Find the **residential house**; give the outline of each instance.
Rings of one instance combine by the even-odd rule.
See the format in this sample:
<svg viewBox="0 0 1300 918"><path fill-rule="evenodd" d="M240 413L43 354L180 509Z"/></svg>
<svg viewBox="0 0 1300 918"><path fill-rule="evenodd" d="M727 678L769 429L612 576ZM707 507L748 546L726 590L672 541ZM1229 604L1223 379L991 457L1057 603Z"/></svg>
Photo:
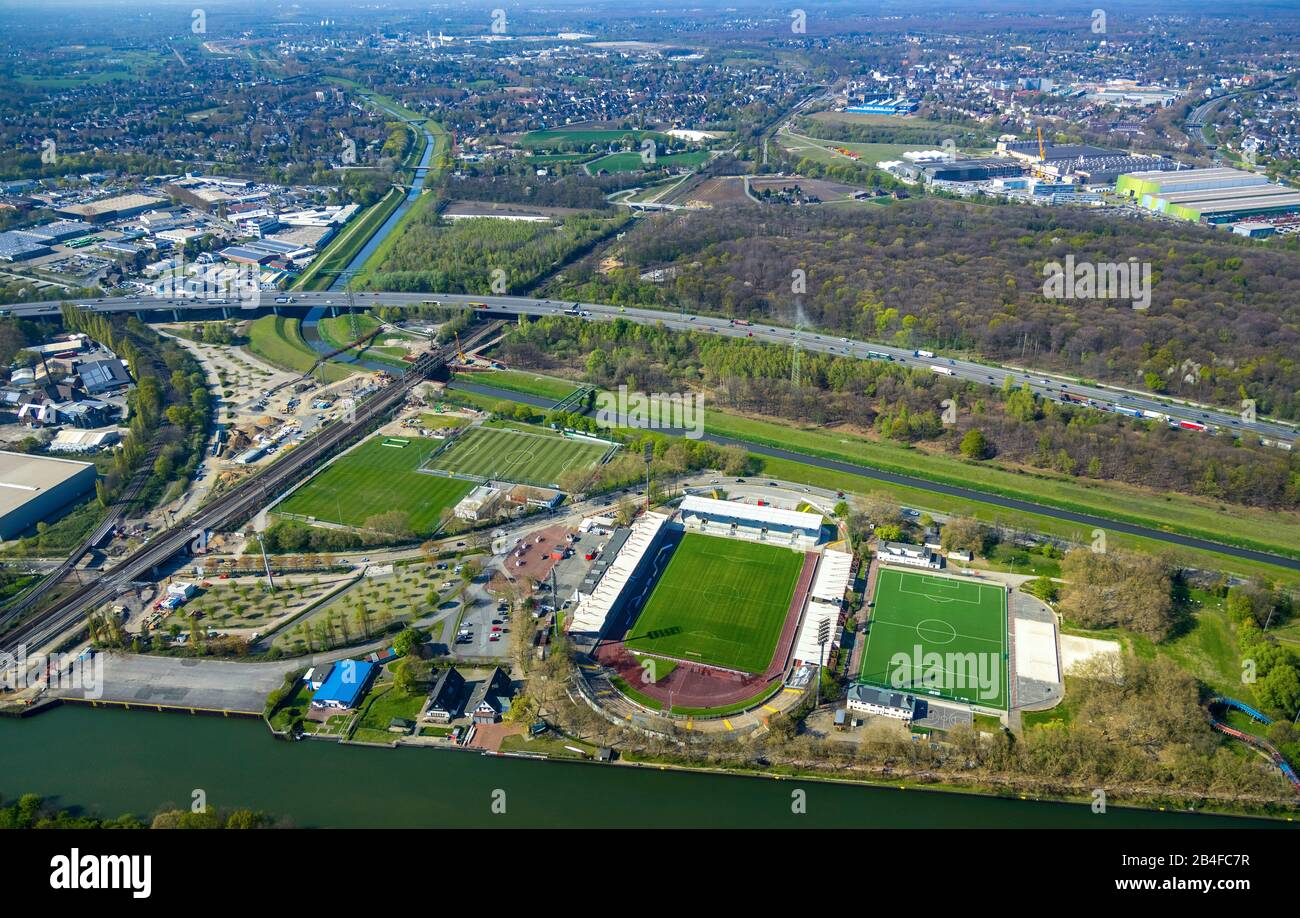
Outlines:
<svg viewBox="0 0 1300 918"><path fill-rule="evenodd" d="M509 710L512 691L510 679L498 666L492 672L488 678L476 685L466 706L466 710L475 724L489 724L497 722L505 712Z"/></svg>
<svg viewBox="0 0 1300 918"><path fill-rule="evenodd" d="M459 715L460 703L464 693L465 679L454 667L449 667L441 672L430 694L429 700L422 714L422 719L438 723L448 723Z"/></svg>

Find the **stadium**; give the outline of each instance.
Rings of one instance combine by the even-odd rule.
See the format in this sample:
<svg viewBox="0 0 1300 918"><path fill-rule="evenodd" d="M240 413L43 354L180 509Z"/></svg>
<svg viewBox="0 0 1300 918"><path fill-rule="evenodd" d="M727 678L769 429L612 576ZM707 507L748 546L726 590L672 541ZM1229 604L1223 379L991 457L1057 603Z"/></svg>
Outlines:
<svg viewBox="0 0 1300 918"><path fill-rule="evenodd" d="M646 512L634 523L596 585L583 595L567 623L571 637L600 665L614 687L635 704L653 711L687 717L719 715L757 706L787 684L787 678L803 663L817 664L835 644L820 645L818 633L826 622L833 641L839 633L844 595L855 573L851 554L826 544L821 514L689 495L673 512Z"/></svg>

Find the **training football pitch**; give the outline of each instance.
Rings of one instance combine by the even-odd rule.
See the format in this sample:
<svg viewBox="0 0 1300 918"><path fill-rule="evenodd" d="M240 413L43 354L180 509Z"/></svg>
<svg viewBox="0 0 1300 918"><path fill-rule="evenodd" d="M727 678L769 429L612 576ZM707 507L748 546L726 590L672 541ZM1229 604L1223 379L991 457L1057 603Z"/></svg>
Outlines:
<svg viewBox="0 0 1300 918"><path fill-rule="evenodd" d="M282 512L360 528L370 516L396 510L408 513L411 529L418 535L427 536L437 531L442 510L454 505L472 489L473 482L417 472L418 468L442 442L432 439L374 436L328 466L294 493L276 509Z"/></svg>
<svg viewBox="0 0 1300 918"><path fill-rule="evenodd" d="M787 548L687 532L678 544L624 643L628 649L752 673L762 673L772 660L804 561L804 555Z"/></svg>
<svg viewBox="0 0 1300 918"><path fill-rule="evenodd" d="M609 445L572 439L553 433L524 431L506 427L484 427L468 429L428 462L428 468L454 474L545 487L556 487L563 473L574 468L588 468L596 464L611 449Z"/></svg>
<svg viewBox="0 0 1300 918"><path fill-rule="evenodd" d="M976 582L917 571L881 568L878 575L873 607L860 674L862 681L999 709L1007 708L1007 601L1005 588L998 584Z"/></svg>

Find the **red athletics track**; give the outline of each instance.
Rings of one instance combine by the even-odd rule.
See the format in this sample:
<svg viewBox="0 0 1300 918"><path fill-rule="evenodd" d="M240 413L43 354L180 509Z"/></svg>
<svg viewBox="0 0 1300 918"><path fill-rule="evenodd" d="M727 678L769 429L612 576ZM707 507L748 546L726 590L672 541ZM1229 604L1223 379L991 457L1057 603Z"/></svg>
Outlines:
<svg viewBox="0 0 1300 918"><path fill-rule="evenodd" d="M765 688L782 679L789 664L802 612L819 558L819 554L807 552L804 562L771 663L763 674L746 674L731 670L720 669L686 661L677 661L677 665L667 677L655 684L642 684L642 666L621 643L603 644L595 654L599 662L613 670L639 693L652 698L666 708L670 695L673 707L702 708L716 708L738 703L760 694Z"/></svg>

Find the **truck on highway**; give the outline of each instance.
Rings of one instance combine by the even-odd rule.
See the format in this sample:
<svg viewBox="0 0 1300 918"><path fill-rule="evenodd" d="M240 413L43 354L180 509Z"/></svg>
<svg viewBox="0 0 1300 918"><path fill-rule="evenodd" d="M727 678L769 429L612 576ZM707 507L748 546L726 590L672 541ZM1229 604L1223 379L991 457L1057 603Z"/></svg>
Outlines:
<svg viewBox="0 0 1300 918"><path fill-rule="evenodd" d="M1177 421L1177 426L1182 429L1201 431L1208 431L1208 425L1200 422L1185 420Z"/></svg>
<svg viewBox="0 0 1300 918"><path fill-rule="evenodd" d="M936 356L934 352L927 350L921 350L919 349L914 351L913 356L919 358L933 358Z"/></svg>
<svg viewBox="0 0 1300 918"><path fill-rule="evenodd" d="M892 361L894 358L889 354L883 352L868 350L866 356L870 359Z"/></svg>
<svg viewBox="0 0 1300 918"><path fill-rule="evenodd" d="M578 317L580 314L580 310L575 306L564 310L564 315L572 317Z"/></svg>
<svg viewBox="0 0 1300 918"><path fill-rule="evenodd" d="M739 319L735 319L731 321L735 325L746 327L753 325L749 320Z"/></svg>
<svg viewBox="0 0 1300 918"><path fill-rule="evenodd" d="M951 368L942 366L932 365L930 368L932 372L952 377L956 375L955 371Z"/></svg>

